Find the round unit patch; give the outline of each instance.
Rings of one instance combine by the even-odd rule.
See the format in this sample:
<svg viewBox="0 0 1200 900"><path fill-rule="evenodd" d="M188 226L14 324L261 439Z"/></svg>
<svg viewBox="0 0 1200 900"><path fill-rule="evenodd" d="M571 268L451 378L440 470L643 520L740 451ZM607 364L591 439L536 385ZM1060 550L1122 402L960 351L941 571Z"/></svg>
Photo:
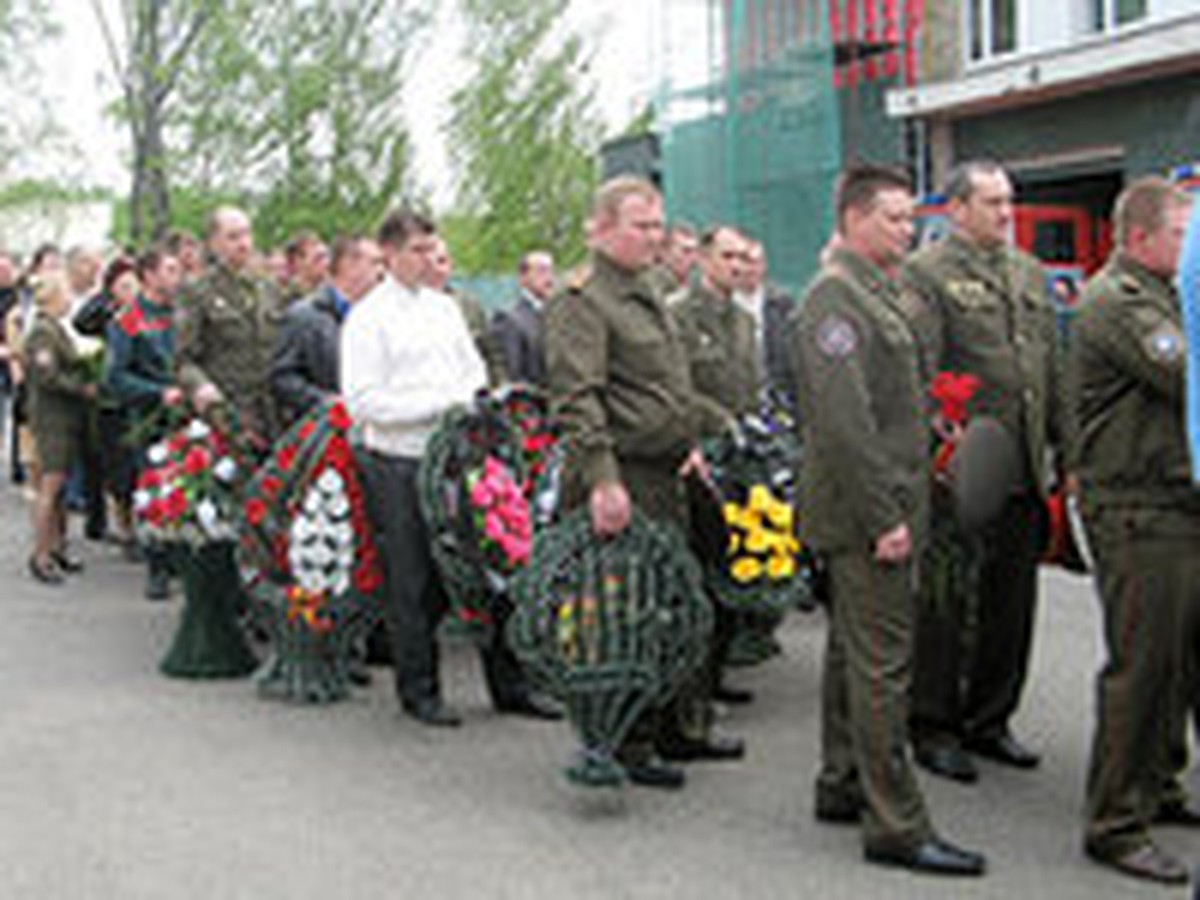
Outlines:
<svg viewBox="0 0 1200 900"><path fill-rule="evenodd" d="M834 358L844 358L853 354L857 348L858 338L854 328L848 320L835 315L830 315L823 319L818 325L815 332L815 339L817 347L824 355Z"/></svg>
<svg viewBox="0 0 1200 900"><path fill-rule="evenodd" d="M1145 348L1149 357L1157 363L1171 364L1176 362L1182 358L1186 347L1186 342L1184 336L1174 325L1165 324L1152 331L1145 339Z"/></svg>

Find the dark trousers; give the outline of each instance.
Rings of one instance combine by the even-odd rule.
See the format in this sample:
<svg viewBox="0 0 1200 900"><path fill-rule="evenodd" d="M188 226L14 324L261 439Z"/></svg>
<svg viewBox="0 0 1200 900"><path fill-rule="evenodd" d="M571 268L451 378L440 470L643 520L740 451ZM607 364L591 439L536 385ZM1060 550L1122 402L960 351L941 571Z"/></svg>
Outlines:
<svg viewBox="0 0 1200 900"><path fill-rule="evenodd" d="M1005 733L1020 701L1028 670L1036 612L1038 563L1045 543L1046 515L1042 501L1034 492L1024 492L1011 498L999 516L977 537L974 577L938 594L936 602L928 602L933 591L926 585L917 631L913 705L913 733L918 740L997 736ZM967 557L973 549L964 547Z"/></svg>
<svg viewBox="0 0 1200 900"><path fill-rule="evenodd" d="M357 456L366 489L368 512L372 520L384 570L384 617L391 650L397 694L404 706L440 699L439 654L437 629L449 605L430 550L430 539L420 510L417 489L418 460L393 457L359 449ZM518 660L507 645L504 627L512 608L501 602L493 637L479 649L485 680L493 704L500 709L523 701L529 689Z"/></svg>
<svg viewBox="0 0 1200 900"><path fill-rule="evenodd" d="M98 417L98 411L93 407L89 413L91 420L84 432L84 440L79 464L82 471L82 491L86 514L85 527L86 536L93 539L102 538L107 530L107 512L105 488L105 472L102 431Z"/></svg>
<svg viewBox="0 0 1200 900"><path fill-rule="evenodd" d="M1200 521L1188 521L1182 516L1168 517L1156 510L1115 510L1089 515L1088 530L1097 563L1096 579L1103 610L1107 660L1097 679L1097 720L1087 783L1086 842L1098 853L1120 855L1149 842L1148 825L1163 804L1187 802L1179 778L1187 762L1186 709L1194 700L1194 643L1200 630L1200 559L1195 552L1200 536Z"/></svg>
<svg viewBox="0 0 1200 900"><path fill-rule="evenodd" d="M446 598L436 583L427 530L419 508L417 480L419 460L389 456L361 449L357 455L366 491L367 509L372 521L384 571L384 615L391 644L396 691L401 703L406 706L440 700L439 651L436 636L437 627L446 609Z"/></svg>

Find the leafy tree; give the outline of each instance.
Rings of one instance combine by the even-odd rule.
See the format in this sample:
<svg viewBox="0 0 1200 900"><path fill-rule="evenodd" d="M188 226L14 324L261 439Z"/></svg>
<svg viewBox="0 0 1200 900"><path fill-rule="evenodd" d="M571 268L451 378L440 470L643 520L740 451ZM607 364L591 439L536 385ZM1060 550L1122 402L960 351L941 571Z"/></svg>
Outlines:
<svg viewBox="0 0 1200 900"><path fill-rule="evenodd" d="M38 52L58 33L46 0L0 0L0 101L5 113L0 118L0 180L8 180L15 176L33 153L45 153L50 142L60 136L60 132L38 87L43 74L39 62Z"/></svg>
<svg viewBox="0 0 1200 900"><path fill-rule="evenodd" d="M202 191L238 195L255 211L256 232L264 244L277 244L300 228L311 228L328 236L336 232L372 229L395 198L411 190L411 141L399 102L414 41L429 22L428 5L411 0L281 0L270 5L236 0L209 31L194 69L183 88L186 112L180 122L182 148L175 170L177 179Z"/></svg>
<svg viewBox="0 0 1200 900"><path fill-rule="evenodd" d="M581 36L568 32L562 20L569 0L458 0L467 22L474 71L469 81L452 95L452 116L447 127L451 156L458 174L457 210L447 231L462 269L471 273L511 272L524 252L534 248L547 248L566 264L577 260L583 253L583 222L597 178L595 159L601 132L593 91L585 79L588 59Z"/></svg>

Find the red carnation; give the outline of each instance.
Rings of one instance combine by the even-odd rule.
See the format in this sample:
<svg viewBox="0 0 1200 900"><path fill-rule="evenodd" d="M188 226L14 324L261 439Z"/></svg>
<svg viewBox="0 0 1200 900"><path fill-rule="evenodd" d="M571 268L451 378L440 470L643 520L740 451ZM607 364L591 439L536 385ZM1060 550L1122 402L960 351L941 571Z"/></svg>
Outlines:
<svg viewBox="0 0 1200 900"><path fill-rule="evenodd" d="M969 374L960 375L952 372L940 372L934 379L930 389L930 395L939 405L939 412L947 421L961 425L966 421L968 412L967 406L982 385L976 376Z"/></svg>
<svg viewBox="0 0 1200 900"><path fill-rule="evenodd" d="M139 476L138 483L139 488L145 490L150 490L160 487L162 483L162 475L159 469L147 469Z"/></svg>
<svg viewBox="0 0 1200 900"><path fill-rule="evenodd" d="M381 574L375 565L360 565L354 573L354 580L355 588L364 595L372 594L380 588L382 584Z"/></svg>
<svg viewBox="0 0 1200 900"><path fill-rule="evenodd" d="M251 525L257 526L265 519L268 509L266 504L260 498L252 498L245 503L244 511L247 519Z"/></svg>
<svg viewBox="0 0 1200 900"><path fill-rule="evenodd" d="M280 449L276 455L276 461L280 469L286 472L291 470L294 463L297 451L295 446L289 445Z"/></svg>
<svg viewBox="0 0 1200 900"><path fill-rule="evenodd" d="M170 492L166 497L164 503L164 512L167 518L174 520L181 518L188 510L188 503L187 498L182 490L177 489Z"/></svg>
<svg viewBox="0 0 1200 900"><path fill-rule="evenodd" d="M177 434L168 441L168 450L173 454L178 453L183 450L187 443L187 438L181 434Z"/></svg>
<svg viewBox="0 0 1200 900"><path fill-rule="evenodd" d="M298 434L299 440L307 440L314 432L316 427L314 422L308 421L300 427Z"/></svg>
<svg viewBox="0 0 1200 900"><path fill-rule="evenodd" d="M165 513L163 501L158 498L154 498L147 506L142 515L150 523L156 526L161 525L165 517Z"/></svg>
<svg viewBox="0 0 1200 900"><path fill-rule="evenodd" d="M273 476L265 476L261 483L261 488L263 493L273 497L278 494L282 487L282 482L277 478Z"/></svg>
<svg viewBox="0 0 1200 900"><path fill-rule="evenodd" d="M340 431L346 431L352 426L353 422L348 411L343 403L339 402L330 408L328 415L329 424L334 428Z"/></svg>
<svg viewBox="0 0 1200 900"><path fill-rule="evenodd" d="M199 475L208 470L211 464L212 460L210 452L204 446L195 446L189 450L184 459L183 464L183 469L188 475L195 476Z"/></svg>

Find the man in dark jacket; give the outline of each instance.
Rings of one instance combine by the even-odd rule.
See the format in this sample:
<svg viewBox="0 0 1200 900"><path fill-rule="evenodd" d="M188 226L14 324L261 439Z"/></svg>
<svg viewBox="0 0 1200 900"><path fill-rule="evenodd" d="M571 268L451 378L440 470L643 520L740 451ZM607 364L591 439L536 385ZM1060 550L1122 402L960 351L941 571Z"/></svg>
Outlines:
<svg viewBox="0 0 1200 900"><path fill-rule="evenodd" d="M288 308L275 342L270 375L271 388L284 423L290 423L327 397L339 393L339 338L341 325L353 304L378 283L382 270L382 256L378 246L373 240L361 237L340 237L333 244L330 280L308 297Z"/></svg>
<svg viewBox="0 0 1200 900"><path fill-rule="evenodd" d="M492 341L502 350L505 361L505 368L510 380L540 387L545 379L542 321L544 304L550 300L556 288L556 277L553 257L548 252L535 251L523 255L519 265L520 296L510 308L497 312L491 324Z"/></svg>

